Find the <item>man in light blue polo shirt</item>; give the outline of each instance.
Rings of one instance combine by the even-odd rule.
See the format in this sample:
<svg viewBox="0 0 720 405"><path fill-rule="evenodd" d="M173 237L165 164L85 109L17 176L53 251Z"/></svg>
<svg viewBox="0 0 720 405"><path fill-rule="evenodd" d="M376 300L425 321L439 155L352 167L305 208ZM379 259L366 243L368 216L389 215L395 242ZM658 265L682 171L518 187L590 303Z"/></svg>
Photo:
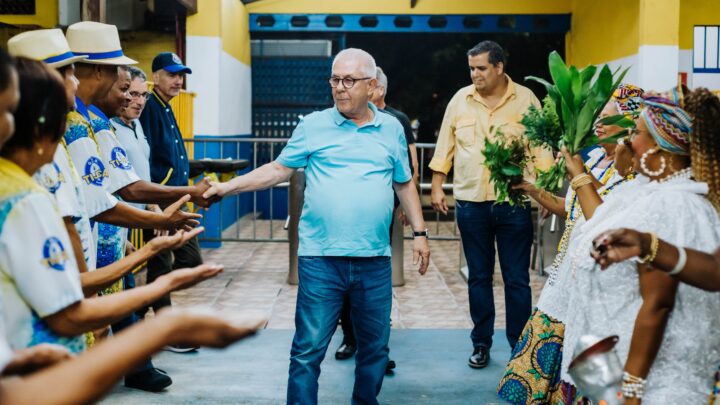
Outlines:
<svg viewBox="0 0 720 405"><path fill-rule="evenodd" d="M377 404L388 358L389 323L392 300L390 247L388 230L393 209L393 188L414 230L413 256L421 275L427 270L430 253L418 194L412 183L403 128L394 117L379 112L369 101L376 82L376 65L371 55L359 49L347 49L338 54L333 63L330 83L335 104L333 108L310 114L301 121L277 160L226 183L214 183L203 196L234 194L267 188L287 180L297 168L305 168L306 180L305 201L300 222L299 269L299 285L295 319L296 331L291 351L287 398L287 404L316 404L321 363L337 324L344 296L349 295L358 347L352 403Z"/></svg>

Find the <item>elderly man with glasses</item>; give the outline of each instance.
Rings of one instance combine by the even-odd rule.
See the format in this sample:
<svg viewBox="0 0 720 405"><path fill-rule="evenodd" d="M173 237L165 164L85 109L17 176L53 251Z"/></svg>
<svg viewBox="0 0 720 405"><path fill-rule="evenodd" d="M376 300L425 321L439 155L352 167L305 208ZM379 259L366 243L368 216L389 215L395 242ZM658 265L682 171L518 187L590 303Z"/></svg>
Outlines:
<svg viewBox="0 0 720 405"><path fill-rule="evenodd" d="M306 176L305 201L299 227L299 285L295 317L296 330L291 351L287 396L287 404L316 404L318 400L318 381L320 366L336 328L344 297L348 295L357 344L355 380L352 403L377 404L388 358L389 323L392 298L389 228L393 207L393 188L397 194L415 233L413 253L421 275L427 271L430 253L418 195L413 184L402 126L395 117L380 112L370 101L377 81L375 60L367 52L357 49L346 49L335 56L329 81L335 103L334 107L305 116L295 130L289 142L276 160L227 183L216 183L204 194L205 198L263 189L287 180L295 170L304 168Z"/></svg>
<svg viewBox="0 0 720 405"><path fill-rule="evenodd" d="M126 152L129 160L138 175L142 180L151 181L150 174L150 148L141 124L139 118L151 93L148 91L147 78L143 71L134 67L127 67L130 73L131 81L130 86L128 91L131 98L129 105L121 113L121 115L112 119L112 124L118 137Z"/></svg>

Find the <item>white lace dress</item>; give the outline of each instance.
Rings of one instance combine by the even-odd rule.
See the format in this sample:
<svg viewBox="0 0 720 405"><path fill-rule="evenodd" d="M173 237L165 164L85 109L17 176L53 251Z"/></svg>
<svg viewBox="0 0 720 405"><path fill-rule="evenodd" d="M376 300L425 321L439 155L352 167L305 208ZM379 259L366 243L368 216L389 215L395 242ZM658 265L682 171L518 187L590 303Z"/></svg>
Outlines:
<svg viewBox="0 0 720 405"><path fill-rule="evenodd" d="M601 336L618 335L620 340L616 348L621 360L626 361L635 320L642 301L640 294L636 260L629 260L612 266L601 272L589 254L592 239L605 230L623 227L655 232L660 238L676 245L711 252L720 245L720 220L712 205L704 198L708 185L685 179L674 179L663 183L651 182L646 177L639 177L606 200L596 211L592 219L576 229L573 242L559 272L572 278L572 287L564 304L573 310L567 312L561 379L572 382L566 371L579 337L585 334L592 334ZM674 308L669 318L661 347L649 374L643 404L704 404L713 382L713 373L720 362L720 294L708 292L680 283Z"/></svg>
<svg viewBox="0 0 720 405"><path fill-rule="evenodd" d="M561 271L562 263L559 268L549 268L549 276L538 301L537 308L545 314L550 316L559 321L565 322L566 312L571 309L567 304L568 290L572 288L573 281L567 271ZM574 193L569 188L565 200L565 210L571 214L569 220L576 221L569 237L567 252L572 252L571 248L577 238L577 230L585 223L585 219L581 211L579 202L572 204ZM621 184L617 184L625 179L613 170L609 180L605 180L606 187L601 188L598 193L606 194L602 192L607 188L612 188L611 192L602 196L603 200L611 198L629 183L633 183L631 179ZM602 182L607 169L595 167L595 163L604 158L604 153L594 154L589 161L592 175ZM566 261L569 253L562 260Z"/></svg>

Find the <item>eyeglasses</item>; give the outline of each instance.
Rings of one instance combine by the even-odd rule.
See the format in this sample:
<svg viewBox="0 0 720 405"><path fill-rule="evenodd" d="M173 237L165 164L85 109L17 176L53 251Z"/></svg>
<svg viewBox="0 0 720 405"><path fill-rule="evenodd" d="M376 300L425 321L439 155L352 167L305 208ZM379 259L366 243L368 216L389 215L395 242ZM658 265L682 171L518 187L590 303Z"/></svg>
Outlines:
<svg viewBox="0 0 720 405"><path fill-rule="evenodd" d="M352 88L357 81L372 79L372 77L356 78L349 77L341 78L336 76L332 76L329 80L329 83L332 88L336 88L342 82L344 88L348 89Z"/></svg>
<svg viewBox="0 0 720 405"><path fill-rule="evenodd" d="M148 101L151 96L151 93L149 92L140 93L138 92L133 91L129 92L129 94L133 99L136 98L143 98Z"/></svg>

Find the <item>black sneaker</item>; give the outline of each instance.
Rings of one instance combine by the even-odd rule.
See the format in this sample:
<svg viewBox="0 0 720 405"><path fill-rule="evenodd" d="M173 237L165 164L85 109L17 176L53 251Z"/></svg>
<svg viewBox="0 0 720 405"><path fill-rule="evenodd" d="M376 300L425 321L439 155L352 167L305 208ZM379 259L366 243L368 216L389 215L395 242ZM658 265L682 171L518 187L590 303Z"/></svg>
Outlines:
<svg viewBox="0 0 720 405"><path fill-rule="evenodd" d="M124 385L129 388L137 389L149 392L160 392L172 384L171 378L163 371L155 368L145 370L129 375L125 377Z"/></svg>
<svg viewBox="0 0 720 405"><path fill-rule="evenodd" d="M394 370L396 367L396 362L393 360L389 360L386 366L385 373L385 375L392 375L394 374Z"/></svg>
<svg viewBox="0 0 720 405"><path fill-rule="evenodd" d="M357 349L355 345L351 343L343 342L336 352L335 355L336 360L345 360L351 358L355 354Z"/></svg>
<svg viewBox="0 0 720 405"><path fill-rule="evenodd" d="M198 347L194 346L178 345L168 345L163 348L163 350L168 351L170 351L176 353L187 353L197 351Z"/></svg>
<svg viewBox="0 0 720 405"><path fill-rule="evenodd" d="M471 368L478 369L486 368L489 363L490 358L489 349L483 346L481 346L474 349L473 353L468 360L468 364Z"/></svg>

